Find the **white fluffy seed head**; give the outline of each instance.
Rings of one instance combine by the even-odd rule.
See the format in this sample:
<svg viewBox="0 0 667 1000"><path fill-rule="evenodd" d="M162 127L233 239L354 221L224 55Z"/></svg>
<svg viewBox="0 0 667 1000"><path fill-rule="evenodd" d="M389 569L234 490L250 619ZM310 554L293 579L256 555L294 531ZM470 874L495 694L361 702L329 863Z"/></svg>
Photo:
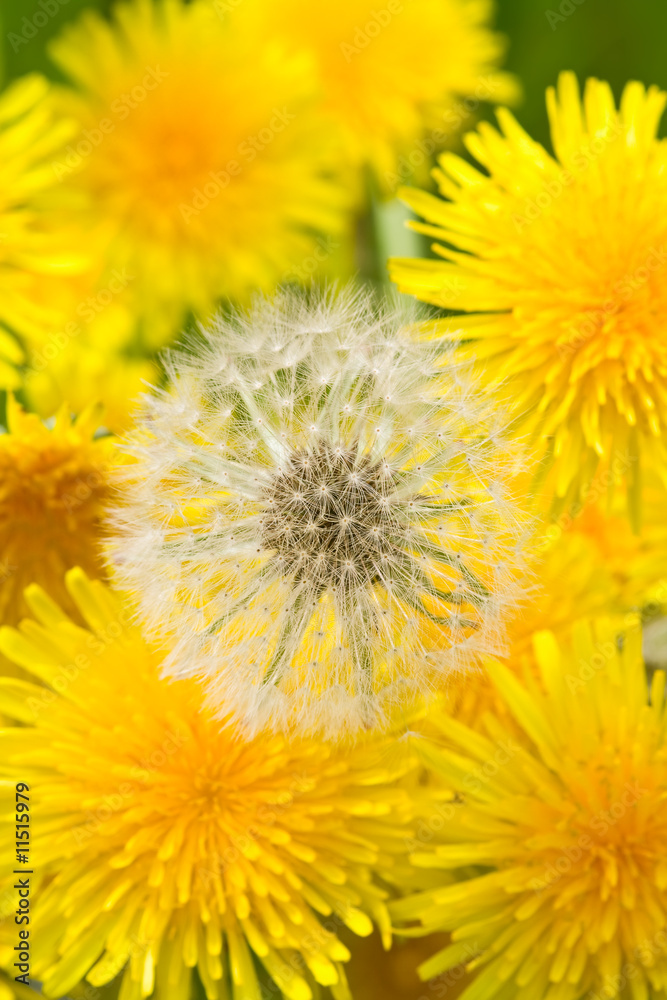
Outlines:
<svg viewBox="0 0 667 1000"><path fill-rule="evenodd" d="M194 341L167 358L168 387L147 397L128 447L134 461L128 467L124 501L114 515L113 561L120 583L133 592L147 630L169 649L164 670L170 676L193 674L205 678L212 701L248 735L268 727L334 737L387 723L396 709L441 688L449 672L475 666L481 654L499 652L505 615L517 602L516 584L526 523L509 490L517 461L506 439L506 417L471 381L470 372L404 303L377 303L368 292L326 292L320 295L283 292L273 301L258 301L249 313L219 318Z"/></svg>

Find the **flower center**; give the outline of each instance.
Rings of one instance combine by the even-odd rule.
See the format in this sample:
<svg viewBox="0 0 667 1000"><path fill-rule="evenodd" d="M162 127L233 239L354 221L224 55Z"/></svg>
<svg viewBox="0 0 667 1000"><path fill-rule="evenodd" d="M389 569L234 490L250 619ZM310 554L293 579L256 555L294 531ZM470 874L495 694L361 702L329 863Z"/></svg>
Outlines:
<svg viewBox="0 0 667 1000"><path fill-rule="evenodd" d="M319 587L371 583L386 574L385 562L397 551L396 532L398 527L396 505L391 501L397 485L387 463L357 456L356 450L332 446L323 440L314 449L293 451L263 495L265 512L262 522L262 540L265 546L276 551L286 574Z"/></svg>

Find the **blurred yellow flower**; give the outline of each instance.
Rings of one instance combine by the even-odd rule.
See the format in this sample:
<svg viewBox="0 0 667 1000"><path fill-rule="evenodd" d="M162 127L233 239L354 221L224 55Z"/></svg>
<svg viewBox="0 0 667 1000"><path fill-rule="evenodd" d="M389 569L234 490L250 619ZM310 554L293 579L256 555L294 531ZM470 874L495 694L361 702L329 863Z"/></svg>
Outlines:
<svg viewBox="0 0 667 1000"><path fill-rule="evenodd" d="M102 403L105 427L117 433L128 427L139 396L144 391L147 383L155 383L160 377L157 363L132 352L134 317L125 303L113 302L100 309L95 316L82 323L79 315L29 353L29 365L23 373L23 391L31 407L44 418L53 413L66 401L75 413L85 409L92 398Z"/></svg>
<svg viewBox="0 0 667 1000"><path fill-rule="evenodd" d="M509 664L512 670L536 669L532 638L536 632L547 629L560 641L565 639L575 624L582 619L612 618L620 636L639 613L652 616L664 611L667 604L667 525L665 521L667 494L661 483L651 476L642 491L644 517L641 536L635 535L623 514L625 499L620 492L610 513L600 498L605 491L595 484L589 493L589 503L576 509L576 516L562 514L557 521L536 527L533 545L534 557L525 589L526 597L508 624ZM447 693L449 709L453 716L477 727L485 711L506 715L504 703L482 672L454 677Z"/></svg>
<svg viewBox="0 0 667 1000"><path fill-rule="evenodd" d="M16 983L11 975L6 976L0 973L0 1000L34 1000L35 992L30 987L26 987L18 983Z"/></svg>
<svg viewBox="0 0 667 1000"><path fill-rule="evenodd" d="M515 80L497 69L505 47L504 40L489 29L493 4L476 0L342 0L313 3L308 0L285 0L278 5L270 0L257 0L245 8L255 23L264 21L271 35L285 36L292 46L313 56L325 109L340 131L344 156L355 168L370 163L382 188L394 189L400 173L411 173L409 155L420 152L426 130L431 129L430 152L444 144L483 102L510 102L519 94ZM227 5L224 0L212 0L213 7L221 13Z"/></svg>
<svg viewBox="0 0 667 1000"><path fill-rule="evenodd" d="M25 357L16 336L38 340L61 323L62 313L53 301L62 293L58 286L85 266L84 256L77 247L71 223L63 222L54 205L48 204L47 195L58 184L49 159L60 151L71 132L72 124L65 119L56 120L48 106L49 82L37 75L30 75L16 82L0 96L0 387L17 388L21 381L16 368Z"/></svg>
<svg viewBox="0 0 667 1000"><path fill-rule="evenodd" d="M602 623L594 628L583 624L573 631L572 644L558 644L550 632L537 633L534 640L541 681L520 680L501 663L490 663L487 672L514 721L511 729L488 713L481 734L444 715L439 720L441 746L424 745L425 757L455 796L435 847L417 846L412 862L428 871L453 872L456 881L391 904L394 921L421 921L424 932L451 930L452 944L419 967L423 978L437 976L464 960L477 976L461 995L462 1000L574 1000L617 996L664 997L667 980L667 866L663 857L667 830L667 751L664 673L655 673L649 700L638 626L628 631L620 649L613 628ZM465 866L481 866L476 873L460 874Z"/></svg>
<svg viewBox="0 0 667 1000"><path fill-rule="evenodd" d="M282 46L269 40L261 45L252 30L236 30L234 21L223 24L205 0L132 0L115 5L112 23L89 10L52 45L53 56L73 85L60 91L59 106L81 122L81 131L53 166L65 185L89 193L92 219L106 235L108 267L127 268L133 279L127 291L134 313L144 320L141 330L145 343L154 344L174 333L187 309L206 313L219 296L242 297L251 288L270 286L293 273L318 250L317 233L340 229L345 195L329 176L329 140L323 122L312 112L313 75L307 58L287 55Z"/></svg>
<svg viewBox="0 0 667 1000"><path fill-rule="evenodd" d="M595 550L595 557L591 562L603 567L612 580L614 606L624 610L645 609L651 614L667 604L667 521L664 514L667 509L667 490L657 475L647 471L641 491L642 523L639 536L633 532L624 516L625 495L621 490L615 499L611 511L607 511L603 503L588 504L570 524L566 518L567 533L575 533L590 540Z"/></svg>
<svg viewBox="0 0 667 1000"><path fill-rule="evenodd" d="M667 312L664 271L667 230L667 145L655 137L667 95L637 83L628 83L617 111L609 85L589 79L582 103L574 74L564 73L547 95L555 158L528 136L508 111L498 112L501 133L485 123L465 141L485 172L448 153L435 175L446 201L419 191L407 191L404 198L429 224L416 224L418 230L436 238L435 251L442 260L395 260L391 271L400 288L443 307L475 312L446 322L454 339L465 340L487 379L502 380L525 427L532 430L551 472L548 489L564 505L577 501L599 469L629 483L629 508L636 527L639 520L640 464L656 464L667 477L664 437L667 415L667 346L661 331Z"/></svg>
<svg viewBox="0 0 667 1000"><path fill-rule="evenodd" d="M518 611L510 627L511 647L514 654L532 651L532 634L542 629L549 629L560 638L570 630L574 622L583 617L609 616L613 612L620 613L623 609L620 583L614 580L611 569L593 538L583 525L575 524L568 531L556 530L552 535L548 529L543 537L536 540L539 546L532 592L529 600Z"/></svg>
<svg viewBox="0 0 667 1000"><path fill-rule="evenodd" d="M398 782L408 767L389 769L384 751L392 740L364 741L347 750L308 740L287 744L280 736L241 742L205 708L195 680L166 682L159 677L160 652L146 645L125 609L108 589L76 570L67 575L67 586L88 626L76 627L39 587L28 588L27 597L36 621L0 632L0 649L49 687L0 679L0 709L24 725L0 732L2 774L19 775L31 786L32 862L52 882L33 900L34 946L32 970L48 996L64 996L84 975L95 987L109 982L124 968L121 997L188 1000L195 966L209 1000L259 998L258 970L262 967L275 983L275 995L300 1000L321 995L317 984L331 987L334 999L351 1000L342 965L350 955L339 935L346 928L365 937L376 922L389 944L386 894L375 876L391 881L394 864L404 856L410 800Z"/></svg>
<svg viewBox="0 0 667 1000"><path fill-rule="evenodd" d="M125 426L133 399L141 390L142 380L156 375L154 366L139 357L124 357L132 350L136 319L128 307L128 289L134 278L125 268L113 270L100 283L100 241L83 229L85 196L64 189L57 169L58 157L68 156L66 142L76 134L75 120L56 114L48 82L35 74L19 81L0 97L0 386L22 391L44 418L67 402L74 411L83 411L92 397L104 403L106 423L115 429Z"/></svg>
<svg viewBox="0 0 667 1000"><path fill-rule="evenodd" d="M8 400L8 432L0 435L0 624L17 624L28 611L23 595L24 588L35 581L49 588L54 597L73 610L73 606L63 585L63 573L74 565L81 565L91 572L101 572L102 562L100 552L102 504L109 494L109 472L112 460L110 438L93 438L100 420L100 409L91 406L73 422L65 405L59 410L51 429L34 414L27 414L11 396Z"/></svg>
<svg viewBox="0 0 667 1000"><path fill-rule="evenodd" d="M597 520L606 517L597 506L579 519L537 528L533 544L534 556L525 588L526 598L519 606L508 624L508 664L515 673L525 669L536 672L532 638L537 631L548 629L560 640L565 638L579 619L615 616L619 633L624 628L624 615L631 607L625 603L627 576L622 580L616 576L598 542L598 537L605 529L595 527ZM482 726L485 713L489 711L504 720L508 717L507 707L483 668L475 672L455 676L447 691L448 711L456 718L475 728ZM630 541L633 557L638 548L638 540L631 532L626 521L622 521L623 531L620 537Z"/></svg>

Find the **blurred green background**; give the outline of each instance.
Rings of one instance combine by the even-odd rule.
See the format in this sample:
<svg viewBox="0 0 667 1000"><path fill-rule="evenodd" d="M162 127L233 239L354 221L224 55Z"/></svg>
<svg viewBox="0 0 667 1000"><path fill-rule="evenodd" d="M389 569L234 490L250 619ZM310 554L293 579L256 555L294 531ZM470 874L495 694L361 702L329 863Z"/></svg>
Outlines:
<svg viewBox="0 0 667 1000"><path fill-rule="evenodd" d="M498 0L496 24L511 41L506 66L521 78L525 91L524 103L517 109L519 119L532 135L541 141L547 141L544 95L545 87L554 82L560 69L574 69L581 78L592 75L610 80L617 97L624 83L630 78L667 87L667 60L665 56L665 39L667 35L667 0ZM49 40L69 20L76 17L88 6L108 11L113 0L0 0L0 16L2 35L2 59L0 70L4 82L30 70L38 69L56 77L46 52ZM34 29L33 21L42 25Z"/></svg>

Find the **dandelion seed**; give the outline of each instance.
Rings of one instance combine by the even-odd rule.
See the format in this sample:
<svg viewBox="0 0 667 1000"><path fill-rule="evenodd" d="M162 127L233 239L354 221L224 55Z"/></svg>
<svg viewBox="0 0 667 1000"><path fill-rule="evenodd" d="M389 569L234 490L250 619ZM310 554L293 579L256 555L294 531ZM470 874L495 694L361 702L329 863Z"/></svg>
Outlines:
<svg viewBox="0 0 667 1000"><path fill-rule="evenodd" d="M498 563L519 566L517 547L525 521L508 488L515 460L501 430L506 416L479 392L466 420L461 416L460 397L474 398L464 372L447 349L420 330L415 315L393 305L381 306L363 293L304 298L289 293L203 331L204 345L177 351L167 360L171 386L146 398L139 428L127 446L134 457L125 505L115 513L115 559L121 584L133 591L148 632L171 643L165 674L206 676L211 700L249 733L270 727L333 735L383 725L396 708L439 687L450 670L465 667L496 646L506 609L517 601L511 573L497 574ZM192 428L178 412L182 398L194 399L200 417ZM262 632L264 656L247 659L245 640ZM503 493L489 500L488 483L506 477ZM220 355L232 359L229 371L246 373L233 380L220 370ZM179 595L166 609L161 596L167 581ZM146 537L163 531L165 542L148 550ZM332 373L324 388L318 376L323 368ZM387 401L385 377L396 387ZM378 357L383 359L384 378L377 377ZM220 420L221 410L232 410L231 421Z"/></svg>

